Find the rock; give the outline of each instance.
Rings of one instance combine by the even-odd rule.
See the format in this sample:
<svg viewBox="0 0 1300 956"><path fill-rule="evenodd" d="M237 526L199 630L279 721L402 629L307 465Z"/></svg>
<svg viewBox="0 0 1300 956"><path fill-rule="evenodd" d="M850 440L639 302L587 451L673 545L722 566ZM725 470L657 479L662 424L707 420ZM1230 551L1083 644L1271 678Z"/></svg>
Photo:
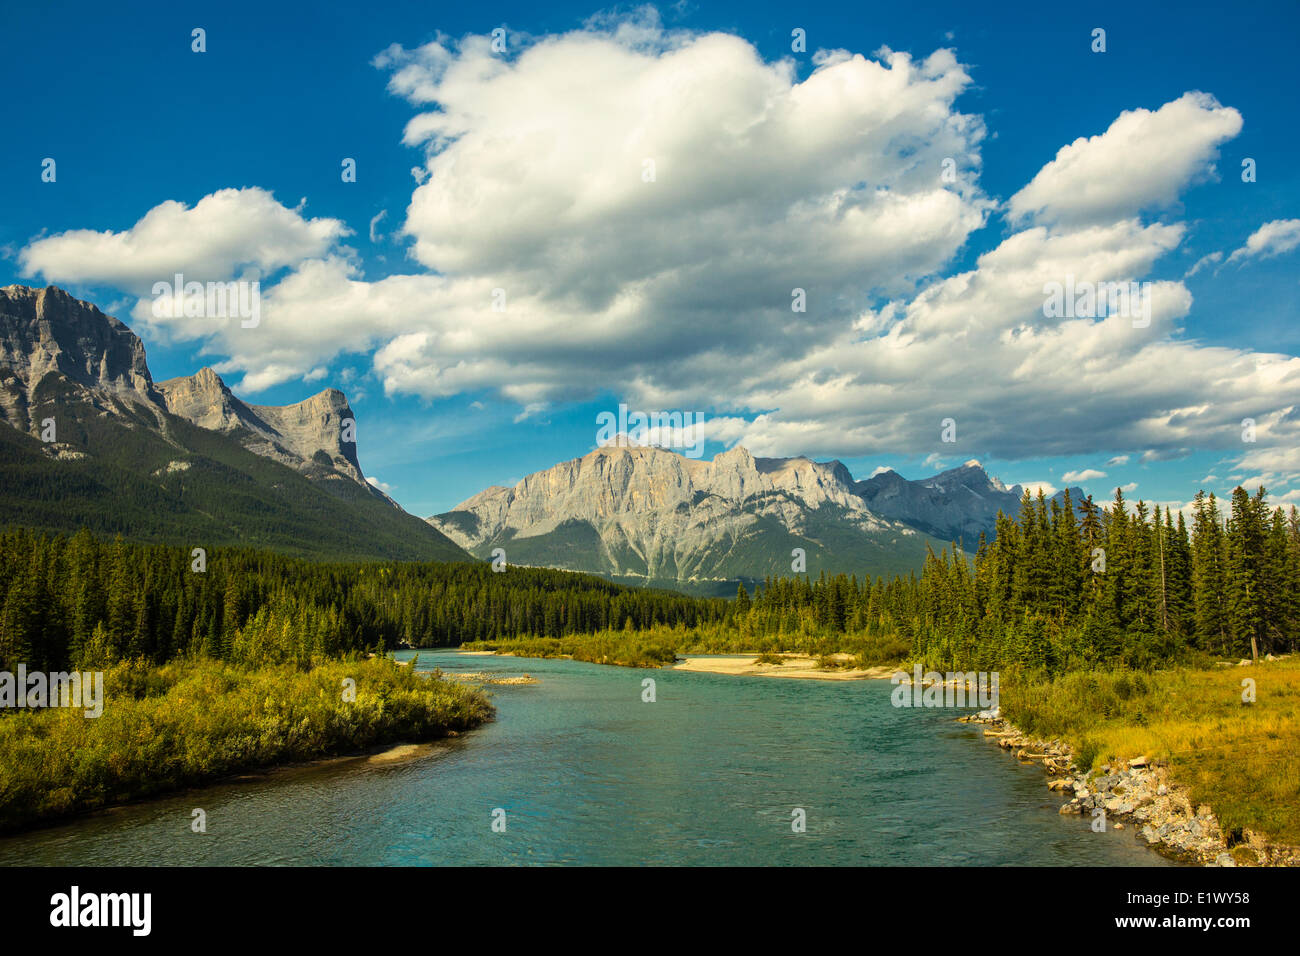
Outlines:
<svg viewBox="0 0 1300 956"><path fill-rule="evenodd" d="M131 418L132 424L156 421L165 430L161 414L164 410L205 428L228 434L250 451L292 466L312 478L345 476L370 489L357 462L355 442L343 443L341 420L353 415L342 393L332 388L293 406L249 406L233 396L218 375L208 367L193 375L155 384L149 370L142 341L121 321L53 286L41 289L15 285L0 288L0 365L9 375L0 390L0 418L19 430L37 435L40 423L32 421L33 398L41 382L52 373L62 374L79 394L87 393L106 414ZM168 472L190 467L188 462L172 462Z"/></svg>
<svg viewBox="0 0 1300 956"><path fill-rule="evenodd" d="M661 583L740 574L761 578L769 571L766 554L789 552L788 537L831 523L845 551L826 556L840 564L857 564L859 550L921 556L925 546L916 523L945 540L975 541L982 531L991 538L999 509L1013 515L1019 507L1018 496L987 475L976 462L914 483L890 471L859 482L840 461L816 462L806 458L757 458L740 445L709 459L693 459L667 449L643 445L624 434L608 436L606 443L585 455L530 474L508 487L491 486L445 512L425 519L459 545L483 558L495 543L528 538L532 549L565 554L562 566L572 571L627 573L631 560L637 576ZM977 706L1001 717L990 695L980 701L974 686L961 691L966 706ZM740 558L734 544L742 539L749 557Z"/></svg>
<svg viewBox="0 0 1300 956"><path fill-rule="evenodd" d="M1157 788L1157 795L1162 796L1166 795L1168 793L1168 789L1165 784L1161 783Z"/></svg>
<svg viewBox="0 0 1300 956"><path fill-rule="evenodd" d="M285 464L312 478L344 476L378 494L366 481L358 462L355 442L343 442L342 420L355 417L343 392L331 388L301 402L285 406L260 406L246 404L234 395L215 371L206 367L195 374L157 383L169 411L207 429L232 434L250 451Z"/></svg>
<svg viewBox="0 0 1300 956"><path fill-rule="evenodd" d="M1218 854L1214 861L1214 865L1222 867L1235 867L1236 864L1231 855L1226 851Z"/></svg>
<svg viewBox="0 0 1300 956"><path fill-rule="evenodd" d="M1052 791L1063 791L1068 789L1072 789L1072 782L1068 779L1063 778L1050 781L1048 784L1048 789Z"/></svg>
<svg viewBox="0 0 1300 956"><path fill-rule="evenodd" d="M1248 659L1243 659L1239 661L1238 666L1247 666L1252 664L1252 661Z"/></svg>
<svg viewBox="0 0 1300 956"><path fill-rule="evenodd" d="M1123 822L1117 822L1113 824L1113 829L1118 830L1122 830L1125 828Z"/></svg>
<svg viewBox="0 0 1300 956"><path fill-rule="evenodd" d="M1141 768L1147 766L1147 759L1145 755L1131 759L1129 763L1130 768Z"/></svg>

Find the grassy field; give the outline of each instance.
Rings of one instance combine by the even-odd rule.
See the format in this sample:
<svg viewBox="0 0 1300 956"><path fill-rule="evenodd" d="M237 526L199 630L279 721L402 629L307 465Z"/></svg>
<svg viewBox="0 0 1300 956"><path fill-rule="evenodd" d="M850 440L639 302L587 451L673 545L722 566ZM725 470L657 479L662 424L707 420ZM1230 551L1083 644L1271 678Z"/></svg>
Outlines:
<svg viewBox="0 0 1300 956"><path fill-rule="evenodd" d="M429 740L475 726L493 716L492 705L480 690L378 659L331 661L304 671L289 665L250 669L209 661L177 662L158 667L123 663L104 673L106 699L101 717L85 718L80 710L14 711L0 717L0 829L11 829L39 821L211 781L233 773L284 763L355 752L380 744ZM344 678L355 680L355 701L344 700Z"/></svg>
<svg viewBox="0 0 1300 956"><path fill-rule="evenodd" d="M1189 787L1194 804L1209 803L1228 836L1246 826L1287 845L1300 845L1300 657L1294 657L1245 667L1230 666L1153 672L1077 672L1050 679L1022 674L1003 675L1000 698L1005 716L1023 730L1041 737L1061 737L1073 746L1081 767L1140 757L1167 762L1175 780ZM1243 702L1245 678L1255 681L1256 702Z"/></svg>

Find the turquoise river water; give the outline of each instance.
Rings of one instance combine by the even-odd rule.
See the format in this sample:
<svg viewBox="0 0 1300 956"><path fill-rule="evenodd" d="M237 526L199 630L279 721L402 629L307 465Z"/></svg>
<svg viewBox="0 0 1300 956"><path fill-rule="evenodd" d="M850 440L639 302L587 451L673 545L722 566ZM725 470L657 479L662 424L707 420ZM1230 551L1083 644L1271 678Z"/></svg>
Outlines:
<svg viewBox="0 0 1300 956"><path fill-rule="evenodd" d="M497 720L402 763L349 759L273 772L78 819L71 823L0 839L0 865L436 865L531 864L872 865L1167 865L1167 861L1139 844L1131 829L1094 833L1085 818L1057 814L1060 800L1046 789L1041 768L1025 765L980 738L982 728L953 721L964 710L892 708L889 681L817 681L625 669L570 661L503 658L423 651L419 668L531 675L538 685L492 687ZM207 833L191 831L193 809L206 811ZM642 680L654 679L656 701L643 703ZM803 809L807 828L797 833L791 823Z"/></svg>

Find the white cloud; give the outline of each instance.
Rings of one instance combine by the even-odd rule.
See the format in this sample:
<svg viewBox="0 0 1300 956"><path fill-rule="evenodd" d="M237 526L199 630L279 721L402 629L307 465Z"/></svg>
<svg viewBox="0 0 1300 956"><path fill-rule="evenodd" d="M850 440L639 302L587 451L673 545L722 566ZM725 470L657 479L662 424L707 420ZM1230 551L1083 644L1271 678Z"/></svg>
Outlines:
<svg viewBox="0 0 1300 956"><path fill-rule="evenodd" d="M1120 490L1126 493L1130 493L1136 490L1138 486L1138 482L1130 482L1130 483L1120 486Z"/></svg>
<svg viewBox="0 0 1300 956"><path fill-rule="evenodd" d="M1138 109L1123 112L1104 133L1065 145L1031 182L1008 200L1012 220L1034 219L1043 223L1092 224L1133 217L1145 209L1170 206L1187 185L1213 175L1218 146L1239 133L1243 120L1237 110L1220 106L1212 96L1192 91L1156 110Z"/></svg>
<svg viewBox="0 0 1300 956"><path fill-rule="evenodd" d="M1246 244L1233 252L1228 259L1229 263L1246 258L1268 258L1288 252L1300 245L1300 218L1287 220L1276 220L1265 223L1248 238Z"/></svg>
<svg viewBox="0 0 1300 956"><path fill-rule="evenodd" d="M1106 473L1095 469L1084 469L1076 471L1068 471L1062 476L1062 480L1068 483L1073 482L1083 482L1106 477Z"/></svg>
<svg viewBox="0 0 1300 956"><path fill-rule="evenodd" d="M546 402L531 402L526 404L523 410L512 419L516 424L538 415L550 408L550 403Z"/></svg>
<svg viewBox="0 0 1300 956"><path fill-rule="evenodd" d="M1184 274L1184 278L1189 278L1210 265L1220 262L1223 258L1223 252L1216 251L1208 254L1202 257Z"/></svg>
<svg viewBox="0 0 1300 956"><path fill-rule="evenodd" d="M148 211L134 226L122 232L74 230L33 241L19 253L23 276L41 275L48 281L112 286L145 296L156 281L172 281L175 273L182 272L188 282L226 280L251 268L263 276L325 254L350 232L340 220L325 218L309 219L277 202L269 191L255 188L223 189L203 198L191 208L179 201L166 201Z"/></svg>
<svg viewBox="0 0 1300 956"><path fill-rule="evenodd" d="M1046 497L1050 497L1056 493L1058 489L1054 485L1049 482L1041 481L1028 481L1024 482L1019 482L1023 489L1027 489L1032 496L1036 496L1040 491Z"/></svg>
<svg viewBox="0 0 1300 956"><path fill-rule="evenodd" d="M381 211L370 219L368 234L371 242L376 243L382 240L383 236L377 230L379 223L385 219L387 215L387 209Z"/></svg>
<svg viewBox="0 0 1300 956"><path fill-rule="evenodd" d="M1106 462L1106 466L1109 467L1121 466L1127 464L1130 459L1130 455L1119 455L1111 458Z"/></svg>
<svg viewBox="0 0 1300 956"><path fill-rule="evenodd" d="M393 486L373 476L367 476L365 480L372 486L386 493L389 493L393 490Z"/></svg>

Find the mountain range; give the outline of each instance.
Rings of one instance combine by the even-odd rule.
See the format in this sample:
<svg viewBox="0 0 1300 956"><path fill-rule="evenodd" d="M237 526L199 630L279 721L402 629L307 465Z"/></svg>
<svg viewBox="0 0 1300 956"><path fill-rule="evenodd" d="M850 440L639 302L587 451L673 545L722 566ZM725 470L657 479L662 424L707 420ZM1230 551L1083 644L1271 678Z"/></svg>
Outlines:
<svg viewBox="0 0 1300 956"><path fill-rule="evenodd" d="M257 405L240 400L212 368L158 383L151 377L143 343L125 324L54 286L40 289L17 285L0 288L0 422L0 522L62 532L79 530L194 546L241 545L329 559L474 560L505 552L507 563L597 573L619 581L705 593L734 593L736 583L804 572L886 577L919 569L928 547L937 551L954 541L973 551L981 534L993 537L996 514L1018 512L1022 490L990 477L977 461L916 481L887 470L858 481L840 461L755 457L738 445L705 462L621 437L584 455L527 476L512 487L491 486L447 512L420 521L366 481L357 456L354 415L343 392L331 388L286 407Z"/></svg>
<svg viewBox="0 0 1300 956"><path fill-rule="evenodd" d="M910 481L890 470L858 482L840 461L816 462L806 458L756 458L739 445L705 462L620 438L583 456L527 476L513 487L493 486L428 521L471 554L485 559L501 548L508 562L598 573L620 580L708 593L734 592L736 584L799 571L890 576L920 569L928 546L937 552L954 540L972 552L981 533L992 538L997 512L1018 513L1023 489L989 477L977 460L923 480Z"/></svg>
<svg viewBox="0 0 1300 956"><path fill-rule="evenodd" d="M39 289L18 285L0 288L0 418L8 427L0 428L0 522L69 533L85 526L96 533L121 533L136 539L202 546L239 545L331 559L469 560L469 556L430 525L407 513L366 481L343 424L354 416L343 393L331 388L291 406L261 406L242 403L212 369L156 384L149 371L143 343L125 324L56 287Z"/></svg>

